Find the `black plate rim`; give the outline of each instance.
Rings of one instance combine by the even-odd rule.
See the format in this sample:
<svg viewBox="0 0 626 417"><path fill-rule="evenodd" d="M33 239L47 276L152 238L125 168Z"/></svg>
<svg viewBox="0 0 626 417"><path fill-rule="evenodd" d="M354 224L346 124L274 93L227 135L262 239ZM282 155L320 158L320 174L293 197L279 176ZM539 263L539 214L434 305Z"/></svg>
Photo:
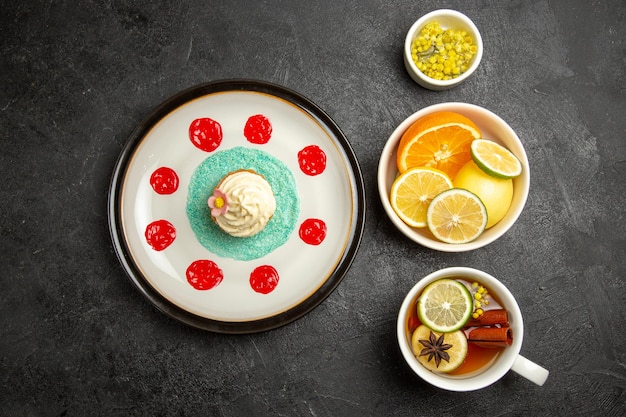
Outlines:
<svg viewBox="0 0 626 417"><path fill-rule="evenodd" d="M288 88L264 81L249 79L230 79L213 81L191 87L174 95L155 108L131 133L118 158L111 178L108 195L108 221L110 234L115 252L127 276L136 289L161 312L174 319L192 327L217 333L246 334L268 331L288 324L304 316L320 304L334 291L344 278L355 258L363 236L365 221L365 189L361 169L355 154L347 138L331 117L313 102L302 95ZM337 142L352 172L353 192L352 197L355 209L353 226L344 253L331 275L317 291L297 305L276 315L251 321L235 322L220 321L198 316L170 302L153 287L142 274L132 258L130 250L125 239L120 216L121 192L129 161L147 133L163 118L180 106L190 101L206 95L226 91L248 91L265 93L288 101L297 106L312 117L329 132L332 139Z"/></svg>

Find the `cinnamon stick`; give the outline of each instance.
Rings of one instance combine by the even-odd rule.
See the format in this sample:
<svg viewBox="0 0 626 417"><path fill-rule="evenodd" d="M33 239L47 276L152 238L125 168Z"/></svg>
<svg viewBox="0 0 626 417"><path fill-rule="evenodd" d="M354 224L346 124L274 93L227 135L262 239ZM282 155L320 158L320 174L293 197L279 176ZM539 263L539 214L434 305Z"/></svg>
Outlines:
<svg viewBox="0 0 626 417"><path fill-rule="evenodd" d="M487 310L481 315L477 318L471 318L464 327L466 328L484 326L488 326L499 325L503 327L509 327L508 314L507 310L503 309L494 309L492 310Z"/></svg>
<svg viewBox="0 0 626 417"><path fill-rule="evenodd" d="M503 347L510 346L513 341L513 333L511 327L479 327L470 331L468 335L468 341L474 343L479 346L489 348Z"/></svg>

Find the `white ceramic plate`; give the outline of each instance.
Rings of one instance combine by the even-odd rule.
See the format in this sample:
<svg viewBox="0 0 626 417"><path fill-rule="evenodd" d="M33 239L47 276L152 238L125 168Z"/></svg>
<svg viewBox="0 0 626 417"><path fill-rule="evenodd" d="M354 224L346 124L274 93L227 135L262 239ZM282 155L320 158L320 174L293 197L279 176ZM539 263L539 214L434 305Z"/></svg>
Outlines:
<svg viewBox="0 0 626 417"><path fill-rule="evenodd" d="M289 323L305 314L324 300L342 280L356 253L362 236L365 214L363 179L355 156L346 138L330 117L313 103L297 93L276 85L250 80L229 80L204 84L182 92L163 103L133 132L116 165L109 194L109 226L118 257L134 285L161 311L189 325L211 331L229 333L248 333L267 330ZM209 158L218 158L236 148L264 153L279 160L292 173L299 202L298 218L285 243L258 258L247 260L238 260L227 255L219 256L200 243L191 227L186 208L190 181L197 167ZM222 129L222 141L214 151L202 150L191 141L189 131L191 123L198 118L209 118L219 123ZM188 281L186 271L197 260L210 260L221 269L223 280L209 290L198 290ZM165 249L155 250L145 235L150 223L164 219L175 228L175 239ZM249 142L244 133L244 127L249 117L262 114L272 125L271 139L263 144ZM262 265L272 266L279 274L278 285L266 294L255 291L249 279L254 269ZM300 151L310 146L320 148L326 156L326 166L321 174L312 175L301 168L298 156ZM161 195L151 186L151 175L160 167L168 167L177 174L179 182L176 192ZM326 224L326 236L320 244L310 244L300 237L299 228L308 219L320 219ZM231 171L248 167L233 165Z"/></svg>

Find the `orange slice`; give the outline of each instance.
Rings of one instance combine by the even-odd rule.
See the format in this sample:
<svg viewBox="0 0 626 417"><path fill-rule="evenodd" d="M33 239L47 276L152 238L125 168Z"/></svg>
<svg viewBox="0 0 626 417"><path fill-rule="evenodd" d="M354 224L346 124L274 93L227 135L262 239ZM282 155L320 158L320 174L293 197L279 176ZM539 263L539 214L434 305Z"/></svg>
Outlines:
<svg viewBox="0 0 626 417"><path fill-rule="evenodd" d="M436 168L446 173L452 179L463 165L471 159L470 146L473 140L481 137L481 131L471 120L460 114L453 112L437 112L425 116L419 119L409 127L403 135L398 146L397 159L398 170L402 173L413 167L429 167Z"/></svg>

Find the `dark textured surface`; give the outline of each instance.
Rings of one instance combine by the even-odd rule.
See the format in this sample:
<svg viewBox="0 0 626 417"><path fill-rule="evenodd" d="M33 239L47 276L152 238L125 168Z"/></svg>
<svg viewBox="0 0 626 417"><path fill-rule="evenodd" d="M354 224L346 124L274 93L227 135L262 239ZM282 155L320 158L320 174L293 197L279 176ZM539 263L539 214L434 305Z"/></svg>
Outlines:
<svg viewBox="0 0 626 417"><path fill-rule="evenodd" d="M265 415L300 416L525 415L626 415L626 238L626 133L625 72L626 7L622 1L502 1L472 2L356 1L160 2L138 1L30 2L4 1L0 21L0 141L0 214L2 270L0 274L0 414L6 416ZM298 91L325 109L344 131L359 158L366 182L368 211L363 244L346 278L329 298L305 317L278 330L247 336L218 335L191 329L162 315L135 290L116 259L107 230L106 203L108 184L117 156L134 127L159 103L182 89L211 80L244 77L270 81ZM491 109L512 125L526 146L531 166L531 189L527 205L517 224L500 241L474 252L459 254L437 253L413 244L393 227L379 204L375 179L379 153L387 137L405 117L425 106L446 101L465 101ZM546 384L540 388L512 373L488 389L472 393L448 393L427 386L411 373L398 352L395 339L395 317L404 294L419 277L445 266L472 266L500 277L518 299L526 324L522 354L552 371ZM464 84L448 92L430 92L414 84L403 69L401 53L405 32L419 16L443 5L468 14L482 31L486 52L478 72Z"/></svg>

